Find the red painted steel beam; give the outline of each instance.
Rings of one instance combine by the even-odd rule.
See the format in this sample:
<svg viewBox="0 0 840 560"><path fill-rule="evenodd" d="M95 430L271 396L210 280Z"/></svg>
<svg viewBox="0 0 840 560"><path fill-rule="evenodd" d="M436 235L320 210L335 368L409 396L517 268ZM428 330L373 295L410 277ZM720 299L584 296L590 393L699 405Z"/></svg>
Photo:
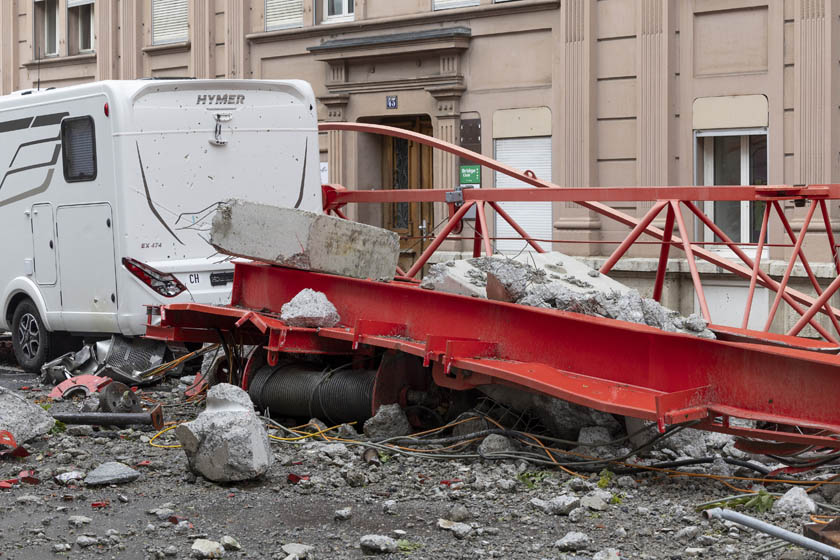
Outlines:
<svg viewBox="0 0 840 560"><path fill-rule="evenodd" d="M662 422L705 417L723 410L730 415L823 429L840 433L840 357L796 348L706 339L661 331L650 327L582 315L428 291L412 285L351 279L252 263L237 263L231 308L178 304L164 307L161 328L231 328L252 309L278 310L304 287L324 292L341 314L342 326L319 331L318 336L402 350L426 359L437 368L448 362L454 376L452 383L469 382L460 372L470 371L481 375L480 380L512 384L602 410ZM775 339L795 345L800 339L774 335ZM277 320L263 313L265 324L271 329ZM249 323L249 333L259 332Z"/></svg>

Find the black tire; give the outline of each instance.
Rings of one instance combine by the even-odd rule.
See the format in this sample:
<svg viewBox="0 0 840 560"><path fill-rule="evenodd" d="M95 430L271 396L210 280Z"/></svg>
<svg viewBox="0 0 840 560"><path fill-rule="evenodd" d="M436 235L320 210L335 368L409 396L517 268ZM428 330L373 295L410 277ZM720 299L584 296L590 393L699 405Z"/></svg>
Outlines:
<svg viewBox="0 0 840 560"><path fill-rule="evenodd" d="M53 356L54 336L46 328L34 303L27 299L19 304L15 310L11 326L12 334L13 350L19 365L27 372L38 373L43 365Z"/></svg>

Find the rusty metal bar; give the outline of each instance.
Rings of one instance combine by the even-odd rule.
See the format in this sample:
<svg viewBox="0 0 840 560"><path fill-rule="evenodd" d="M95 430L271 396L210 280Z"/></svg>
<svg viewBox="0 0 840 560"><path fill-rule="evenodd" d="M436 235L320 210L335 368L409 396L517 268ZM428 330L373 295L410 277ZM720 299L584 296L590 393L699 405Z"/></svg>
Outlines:
<svg viewBox="0 0 840 560"><path fill-rule="evenodd" d="M485 253L489 258L493 253L492 245L490 239L485 210L485 202L483 201L476 202L478 219L481 226Z"/></svg>
<svg viewBox="0 0 840 560"><path fill-rule="evenodd" d="M654 288L653 295L653 299L659 302L661 299L667 267L668 256L670 251L671 239L673 234L675 214L672 207L668 205L665 227L664 231L665 233L660 250L660 254Z"/></svg>
<svg viewBox="0 0 840 560"><path fill-rule="evenodd" d="M775 298L763 330L769 331L776 312L779 306L781 299L781 294L786 287L794 267L812 217L816 208L816 201L812 201L808 212L802 226L799 237L797 239L787 267L782 279L780 286Z"/></svg>
<svg viewBox="0 0 840 560"><path fill-rule="evenodd" d="M692 247L688 237L687 232L679 204L679 201L672 200L670 203L675 215L676 221L682 240L692 278L700 305L702 314L705 320L710 323L712 322L701 281L697 268Z"/></svg>
<svg viewBox="0 0 840 560"><path fill-rule="evenodd" d="M659 200L652 207L638 223L628 235L628 236L600 268L601 274L607 274L611 271L613 267L651 223L663 208L669 204L668 201Z"/></svg>
<svg viewBox="0 0 840 560"><path fill-rule="evenodd" d="M456 226L474 203L470 202L464 204L448 222L444 229L439 233L406 274L407 277L413 278L422 268L437 249Z"/></svg>
<svg viewBox="0 0 840 560"><path fill-rule="evenodd" d="M742 323L742 328L746 329L748 325L759 269L760 271L760 263L767 233L771 205L768 202L765 206L755 260L753 268L753 273L750 280L750 284L746 306Z"/></svg>
<svg viewBox="0 0 840 560"><path fill-rule="evenodd" d="M534 248L536 252L541 253L547 252L530 236L525 231L500 205L492 201L487 202L497 213L501 217L524 239Z"/></svg>
<svg viewBox="0 0 840 560"><path fill-rule="evenodd" d="M803 248L800 247L799 256L805 271L815 290L817 296L822 295L822 289L813 272L808 261ZM795 243L796 239L793 231L787 218L784 214L780 205L777 201L773 201L772 203L780 217L780 220L791 241ZM840 325L836 316L830 306L827 303L824 307L826 315L829 317L837 333L840 334ZM818 201L814 201L815 205Z"/></svg>

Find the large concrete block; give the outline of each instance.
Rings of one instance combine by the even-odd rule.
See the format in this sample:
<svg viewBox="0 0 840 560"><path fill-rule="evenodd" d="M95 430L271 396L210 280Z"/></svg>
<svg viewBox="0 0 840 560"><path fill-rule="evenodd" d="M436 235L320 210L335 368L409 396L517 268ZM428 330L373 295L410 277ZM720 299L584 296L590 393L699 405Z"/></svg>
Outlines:
<svg viewBox="0 0 840 560"><path fill-rule="evenodd" d="M395 274L399 253L399 238L396 233L372 226L301 210L253 203L240 200L231 200L221 205L214 218L211 235L211 244L221 253L288 267L356 278L369 278L377 280L391 280Z"/></svg>

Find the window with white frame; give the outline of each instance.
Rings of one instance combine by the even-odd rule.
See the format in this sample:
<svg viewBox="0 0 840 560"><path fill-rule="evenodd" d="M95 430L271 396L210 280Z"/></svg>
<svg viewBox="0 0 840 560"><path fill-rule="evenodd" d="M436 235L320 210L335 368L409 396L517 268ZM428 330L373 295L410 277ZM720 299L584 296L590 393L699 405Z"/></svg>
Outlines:
<svg viewBox="0 0 840 560"><path fill-rule="evenodd" d="M188 0L152 0L152 45L158 45L183 42L189 39Z"/></svg>
<svg viewBox="0 0 840 560"><path fill-rule="evenodd" d="M36 58L58 55L58 0L35 0L34 5L34 14L35 36L36 40L34 45Z"/></svg>
<svg viewBox="0 0 840 560"><path fill-rule="evenodd" d="M67 23L68 53L72 55L81 53L92 52L94 48L94 0L67 0Z"/></svg>
<svg viewBox="0 0 840 560"><path fill-rule="evenodd" d="M355 18L354 13L354 0L324 0L324 16L323 20L326 22L351 21Z"/></svg>
<svg viewBox="0 0 840 560"><path fill-rule="evenodd" d="M433 7L434 10L438 10L458 8L465 7L476 6L480 4L480 0L434 0Z"/></svg>
<svg viewBox="0 0 840 560"><path fill-rule="evenodd" d="M715 185L766 185L768 176L767 143L767 129L755 129L697 131L698 177L697 183L708 186ZM734 241L740 243L758 243L764 208L764 202L732 201L704 202L704 212ZM705 228L704 242L719 241L708 228Z"/></svg>
<svg viewBox="0 0 840 560"><path fill-rule="evenodd" d="M286 28L299 27L303 25L303 0L265 0L265 30L268 31Z"/></svg>

